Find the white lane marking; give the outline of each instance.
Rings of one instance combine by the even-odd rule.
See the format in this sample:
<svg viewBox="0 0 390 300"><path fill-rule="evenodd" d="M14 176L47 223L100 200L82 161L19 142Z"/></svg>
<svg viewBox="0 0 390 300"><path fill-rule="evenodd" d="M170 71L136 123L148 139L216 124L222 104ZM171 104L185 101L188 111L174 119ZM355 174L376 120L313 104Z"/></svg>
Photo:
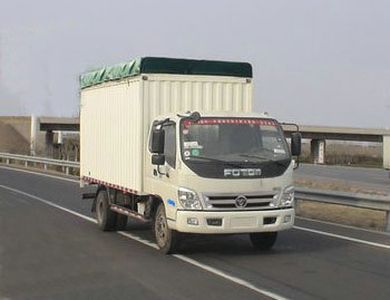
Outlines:
<svg viewBox="0 0 390 300"><path fill-rule="evenodd" d="M344 240L379 247L387 249L390 249L389 245L377 243L345 236L317 230L304 227L296 226L293 227L296 229L306 231L314 233ZM61 180L69 181L77 183L79 182L78 180L74 180L58 176L49 175L36 172L17 169L16 168L0 166L0 168L2 168L10 170L15 170L19 171L38 175L43 176L50 177ZM365 229L355 228L353 229L366 231ZM333 225L339 226L339 224L331 223ZM2 187L9 188L2 185L0 185ZM81 215L87 218L89 218L83 215ZM53 205L55 205L54 202ZM65 209L67 208L62 208ZM71 212L73 211L68 211Z"/></svg>
<svg viewBox="0 0 390 300"><path fill-rule="evenodd" d="M259 288L249 282L231 275L212 267L192 259L183 255L171 255L177 258L192 265L202 269L232 282L247 288L255 292L272 298L276 300L289 300L286 298L281 296L267 290ZM88 221L95 223L98 222L93 218L89 217L56 204L44 199L22 191L2 185L0 185L0 188L6 189L6 190L26 196L38 201L76 216ZM121 235L141 243L145 245L153 248L158 249L158 246L156 244L129 233L121 231L116 232Z"/></svg>
<svg viewBox="0 0 390 300"><path fill-rule="evenodd" d="M341 239L354 242L372 246L386 249L390 249L390 245L382 244L374 242L367 241L355 238L353 238L341 235L331 233L313 229L297 226L293 226L294 229L296 229L304 231L318 234L322 235Z"/></svg>
<svg viewBox="0 0 390 300"><path fill-rule="evenodd" d="M9 191L23 195L31 198L35 200L39 201L48 205L64 211L72 214L79 217L91 222L95 223L97 222L96 220L92 218L79 213L74 211L58 205L42 198L38 197L33 195L7 186L1 185L0 186L0 187Z"/></svg>
<svg viewBox="0 0 390 300"><path fill-rule="evenodd" d="M151 247L155 249L159 249L158 248L157 244L154 243L144 239L140 237L130 233L122 231L117 231L117 233L128 238L135 240L147 246Z"/></svg>
<svg viewBox="0 0 390 300"><path fill-rule="evenodd" d="M318 223L325 224L333 226L338 227L355 230L358 231L362 231L367 232L373 234L381 235L390 236L390 232L377 231L369 229L357 227L356 226L341 224L334 223L327 221L322 220L318 220L310 218L299 216L295 216L296 219L298 219L315 223Z"/></svg>
<svg viewBox="0 0 390 300"><path fill-rule="evenodd" d="M282 300L286 300L288 299L267 290L261 289L257 287L249 282L228 274L224 272L213 267L207 265L183 255L177 254L175 254L171 255L183 261L200 268L206 271L214 274L218 276L222 277L239 285L243 286L256 292L264 295L274 299Z"/></svg>
<svg viewBox="0 0 390 300"><path fill-rule="evenodd" d="M57 179L74 183L79 183L79 180L55 175L47 174L33 171L16 168L4 166L0 166L1 169L5 169L13 171L21 172L25 173L38 175L46 177L51 178Z"/></svg>

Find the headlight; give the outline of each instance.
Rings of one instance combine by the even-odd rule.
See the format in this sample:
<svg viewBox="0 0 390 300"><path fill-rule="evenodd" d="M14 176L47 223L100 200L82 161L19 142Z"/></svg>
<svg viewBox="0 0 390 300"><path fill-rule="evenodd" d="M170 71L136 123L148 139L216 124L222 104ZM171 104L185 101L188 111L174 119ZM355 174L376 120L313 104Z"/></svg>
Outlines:
<svg viewBox="0 0 390 300"><path fill-rule="evenodd" d="M284 189L280 199L280 206L288 207L293 206L294 200L294 186L289 186Z"/></svg>
<svg viewBox="0 0 390 300"><path fill-rule="evenodd" d="M270 206L273 207L277 207L275 208L279 207L280 203L281 193L281 189L279 188L275 188L273 189L274 191L274 195L272 201L270 202Z"/></svg>
<svg viewBox="0 0 390 300"><path fill-rule="evenodd" d="M185 188L179 188L178 191L178 197L179 201L183 207L183 208L188 209L197 210L201 210L202 206L199 198L196 192L193 191Z"/></svg>

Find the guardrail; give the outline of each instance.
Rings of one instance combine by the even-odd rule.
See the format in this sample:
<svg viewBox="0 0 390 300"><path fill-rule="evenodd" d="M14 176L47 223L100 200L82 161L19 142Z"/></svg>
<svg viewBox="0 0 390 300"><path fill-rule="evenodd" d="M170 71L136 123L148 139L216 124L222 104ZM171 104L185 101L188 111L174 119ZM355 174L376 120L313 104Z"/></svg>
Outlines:
<svg viewBox="0 0 390 300"><path fill-rule="evenodd" d="M390 232L390 197L388 197L377 195L373 195L358 193L354 193L338 191L332 191L320 190L301 188L296 188L295 197L298 200L302 200L334 204L375 210L386 211L385 231Z"/></svg>
<svg viewBox="0 0 390 300"><path fill-rule="evenodd" d="M48 170L47 169L49 165L62 167L64 171L68 176L70 172L70 169L79 169L80 167L79 162L68 161L64 160L50 159L51 158L40 157L21 155L16 154L2 153L0 151L0 159L5 161L6 164L10 164L16 161L19 161L24 162L24 166L27 167L32 164L39 164L43 166L44 170Z"/></svg>
<svg viewBox="0 0 390 300"><path fill-rule="evenodd" d="M313 201L317 202L335 204L368 209L377 210L386 212L386 216L385 231L390 232L390 197L386 197L377 195L373 195L336 191L332 191L318 190L302 188L296 188L295 196L297 200ZM69 169L79 169L80 165L79 162L52 159L48 158L20 155L5 153L0 153L0 159L5 161L6 164L10 164L14 161L23 161L26 168L32 163L41 164L46 171L48 165L60 166L64 169L66 174L69 174Z"/></svg>

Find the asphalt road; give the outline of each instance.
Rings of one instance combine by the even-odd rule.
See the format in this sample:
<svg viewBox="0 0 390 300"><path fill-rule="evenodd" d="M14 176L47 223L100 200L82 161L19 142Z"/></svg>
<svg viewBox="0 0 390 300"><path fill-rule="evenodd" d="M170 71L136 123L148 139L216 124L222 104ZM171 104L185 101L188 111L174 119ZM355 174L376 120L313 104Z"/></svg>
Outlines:
<svg viewBox="0 0 390 300"><path fill-rule="evenodd" d="M381 191L390 193L390 184L389 171L387 170L376 168L363 168L357 167L335 166L321 165L305 164L301 164L299 168L295 172L295 176L298 178L314 180L324 182L331 182L337 181L338 183L342 183L346 185Z"/></svg>
<svg viewBox="0 0 390 300"><path fill-rule="evenodd" d="M0 299L160 299L271 299L390 299L390 235L305 220L297 220L295 229L281 233L274 249L268 253L258 253L252 249L247 236L214 236L189 238L180 255L162 256L155 248L148 228L134 223L129 223L126 233L104 233L99 231L90 214L90 202L80 200L78 182L0 167Z"/></svg>

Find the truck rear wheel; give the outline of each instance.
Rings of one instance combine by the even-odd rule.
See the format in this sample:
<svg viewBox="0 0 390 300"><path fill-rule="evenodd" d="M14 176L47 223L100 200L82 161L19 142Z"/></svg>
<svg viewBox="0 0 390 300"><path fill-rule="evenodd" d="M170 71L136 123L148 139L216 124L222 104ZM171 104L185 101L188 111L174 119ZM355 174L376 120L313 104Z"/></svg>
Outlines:
<svg viewBox="0 0 390 300"><path fill-rule="evenodd" d="M177 231L169 229L166 216L164 204L160 203L157 209L156 214L154 220L154 231L156 242L161 252L165 254L169 254L174 253L178 250L180 239L179 233Z"/></svg>
<svg viewBox="0 0 390 300"><path fill-rule="evenodd" d="M275 243L277 238L277 232L261 232L257 233L251 233L249 234L252 244L257 250L266 251L271 249Z"/></svg>
<svg viewBox="0 0 390 300"><path fill-rule="evenodd" d="M104 231L112 231L116 229L117 215L116 213L110 210L108 199L108 195L106 190L100 190L97 195L96 202L96 215L98 226Z"/></svg>

